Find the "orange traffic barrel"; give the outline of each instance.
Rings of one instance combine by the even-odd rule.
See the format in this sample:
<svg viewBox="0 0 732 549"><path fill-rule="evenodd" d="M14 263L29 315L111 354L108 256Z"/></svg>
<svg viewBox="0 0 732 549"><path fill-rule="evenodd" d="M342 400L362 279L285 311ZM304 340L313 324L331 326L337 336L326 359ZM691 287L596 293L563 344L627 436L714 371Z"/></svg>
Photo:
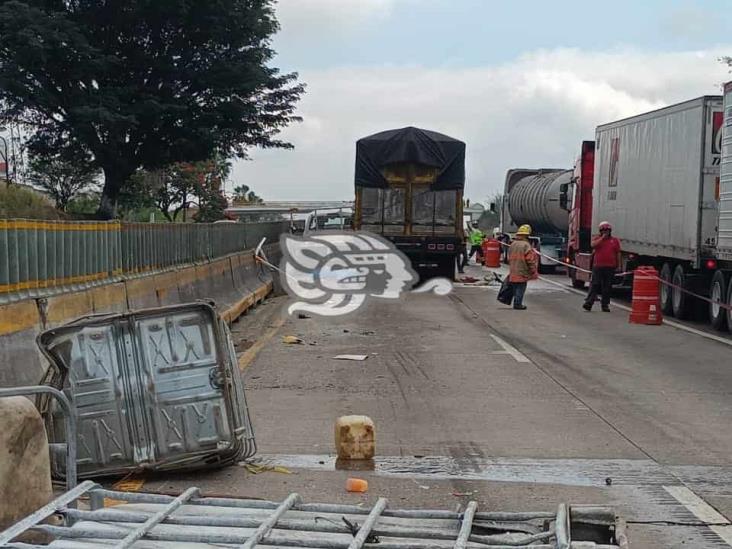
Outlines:
<svg viewBox="0 0 732 549"><path fill-rule="evenodd" d="M501 249L501 243L494 239L488 239L483 242L482 246L484 266L492 268L496 268L500 267Z"/></svg>
<svg viewBox="0 0 732 549"><path fill-rule="evenodd" d="M632 300L632 307L629 322L633 323L651 325L660 325L663 321L660 304L660 281L657 270L651 266L640 266L634 270L633 277Z"/></svg>

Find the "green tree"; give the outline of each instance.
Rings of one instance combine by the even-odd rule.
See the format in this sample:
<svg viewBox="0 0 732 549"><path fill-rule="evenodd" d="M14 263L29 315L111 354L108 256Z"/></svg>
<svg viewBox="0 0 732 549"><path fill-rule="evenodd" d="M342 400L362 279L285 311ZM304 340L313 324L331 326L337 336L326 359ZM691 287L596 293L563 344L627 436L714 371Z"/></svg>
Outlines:
<svg viewBox="0 0 732 549"><path fill-rule="evenodd" d="M281 129L300 118L294 115L295 104L305 90L295 73L284 74L270 65L275 53L271 47L271 37L278 29L273 0L129 0L120 3L104 0L0 0L0 123L9 119L22 123L30 133L28 148L33 154L69 156L79 150L86 152L105 175L98 214L111 219L126 185L139 168L156 169L181 161L198 161L216 155L246 157L249 147L288 148L292 146L276 137Z"/></svg>
<svg viewBox="0 0 732 549"><path fill-rule="evenodd" d="M57 157L36 157L30 160L29 166L30 170L29 175L31 184L43 191L55 202L56 208L62 211L66 211L70 201L82 192L91 190L96 186L99 172L95 167L81 160L73 161L67 161Z"/></svg>
<svg viewBox="0 0 732 549"><path fill-rule="evenodd" d="M234 200L236 203L251 204L259 204L263 203L263 199L256 194L249 186L243 184L234 188Z"/></svg>

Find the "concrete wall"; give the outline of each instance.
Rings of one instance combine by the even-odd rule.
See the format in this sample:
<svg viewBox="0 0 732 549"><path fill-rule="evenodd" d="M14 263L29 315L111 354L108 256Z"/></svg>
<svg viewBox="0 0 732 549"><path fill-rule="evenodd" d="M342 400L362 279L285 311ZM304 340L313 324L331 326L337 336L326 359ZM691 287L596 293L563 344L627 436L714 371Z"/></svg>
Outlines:
<svg viewBox="0 0 732 549"><path fill-rule="evenodd" d="M37 335L46 329L54 327L91 313L117 312L129 309L140 309L189 302L199 299L214 300L219 312L227 322L231 322L271 292L274 282L269 270L254 263L252 250L222 258L208 263L130 279L75 292L62 294L42 299L29 299L0 306L0 383L2 387L39 384L47 365L35 342ZM276 265L279 261L279 244L270 244L265 250L270 260Z"/></svg>

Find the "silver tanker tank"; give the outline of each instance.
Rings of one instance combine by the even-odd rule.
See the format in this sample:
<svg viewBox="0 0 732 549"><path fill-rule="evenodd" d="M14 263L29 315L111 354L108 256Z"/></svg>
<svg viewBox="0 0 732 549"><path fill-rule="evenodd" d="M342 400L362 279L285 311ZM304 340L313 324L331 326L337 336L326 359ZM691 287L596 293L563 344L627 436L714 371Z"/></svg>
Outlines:
<svg viewBox="0 0 732 549"><path fill-rule="evenodd" d="M573 176L573 170L555 169L546 169L534 170L518 169L508 171L506 178L505 192L504 231L513 232L522 224L530 224L534 233L545 233L566 235L568 228L568 212L560 206L560 196L562 184L569 184Z"/></svg>

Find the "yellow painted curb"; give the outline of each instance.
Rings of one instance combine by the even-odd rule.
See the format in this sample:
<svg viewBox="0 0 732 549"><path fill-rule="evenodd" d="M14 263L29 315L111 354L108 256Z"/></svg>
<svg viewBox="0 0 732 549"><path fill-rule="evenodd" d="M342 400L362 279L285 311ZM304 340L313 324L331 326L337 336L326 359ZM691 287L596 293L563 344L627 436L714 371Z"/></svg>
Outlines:
<svg viewBox="0 0 732 549"><path fill-rule="evenodd" d="M239 357L238 362L239 370L243 372L247 367L249 367L264 346L279 330L283 325L286 319L282 318L278 318L273 324L267 332L261 337L248 349Z"/></svg>

